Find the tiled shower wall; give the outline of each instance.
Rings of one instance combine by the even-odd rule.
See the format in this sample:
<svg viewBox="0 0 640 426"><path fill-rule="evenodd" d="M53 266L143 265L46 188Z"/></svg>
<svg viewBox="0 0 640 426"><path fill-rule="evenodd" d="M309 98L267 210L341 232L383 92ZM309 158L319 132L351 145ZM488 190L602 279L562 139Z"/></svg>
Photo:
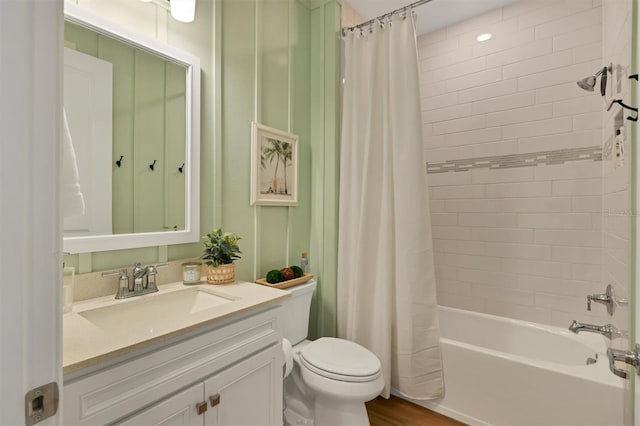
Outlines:
<svg viewBox="0 0 640 426"><path fill-rule="evenodd" d="M601 278L602 250L602 99L598 93L589 93L578 88L575 81L592 74L602 67L602 6L599 0L525 0L419 38L425 154L428 163L438 295L439 304L566 327L574 319L592 322L603 320L604 308L597 304L591 313L586 311L585 294L605 291ZM491 40L480 43L474 38L485 31L494 34Z"/></svg>

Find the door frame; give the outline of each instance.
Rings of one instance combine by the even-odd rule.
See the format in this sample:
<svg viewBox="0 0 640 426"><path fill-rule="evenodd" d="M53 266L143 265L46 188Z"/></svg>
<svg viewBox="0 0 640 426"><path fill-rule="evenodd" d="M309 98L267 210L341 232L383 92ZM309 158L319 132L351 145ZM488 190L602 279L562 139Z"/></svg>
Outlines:
<svg viewBox="0 0 640 426"><path fill-rule="evenodd" d="M25 424L25 395L28 390L52 382L62 386L62 321L61 308L62 252L59 175L61 159L63 0L22 0L18 1L0 1L0 114L0 231L0 340L0 409L3 424ZM38 425L56 425L62 422L59 414L43 421Z"/></svg>

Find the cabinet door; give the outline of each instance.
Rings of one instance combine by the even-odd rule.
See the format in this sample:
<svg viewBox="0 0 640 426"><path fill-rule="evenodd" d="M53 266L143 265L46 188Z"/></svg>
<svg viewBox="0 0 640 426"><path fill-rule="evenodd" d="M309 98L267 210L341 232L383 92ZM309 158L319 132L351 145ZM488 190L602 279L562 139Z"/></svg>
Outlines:
<svg viewBox="0 0 640 426"><path fill-rule="evenodd" d="M124 426L203 426L206 413L198 414L197 404L203 403L203 384L199 383L144 410L122 422L116 424Z"/></svg>
<svg viewBox="0 0 640 426"><path fill-rule="evenodd" d="M205 419L205 426L231 426L282 425L282 391L283 385L282 372L282 350L280 345L275 345L227 369L205 381L205 398L210 404Z"/></svg>

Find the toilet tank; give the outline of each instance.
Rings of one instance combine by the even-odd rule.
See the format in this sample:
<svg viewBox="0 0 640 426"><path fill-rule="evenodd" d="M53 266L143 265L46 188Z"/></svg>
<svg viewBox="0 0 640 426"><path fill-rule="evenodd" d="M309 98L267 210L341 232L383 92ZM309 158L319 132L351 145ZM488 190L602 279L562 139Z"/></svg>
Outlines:
<svg viewBox="0 0 640 426"><path fill-rule="evenodd" d="M316 281L312 280L307 283L285 289L291 293L291 297L287 299L283 302L284 314L284 337L288 339L293 346L306 339L308 335L308 330L310 307L313 294L316 287Z"/></svg>

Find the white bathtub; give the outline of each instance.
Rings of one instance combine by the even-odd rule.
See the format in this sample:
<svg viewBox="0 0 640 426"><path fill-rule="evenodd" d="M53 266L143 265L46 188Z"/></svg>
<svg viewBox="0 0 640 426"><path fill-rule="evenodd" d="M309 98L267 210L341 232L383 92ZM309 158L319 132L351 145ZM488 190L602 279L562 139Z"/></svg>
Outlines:
<svg viewBox="0 0 640 426"><path fill-rule="evenodd" d="M436 400L415 402L430 409L472 425L538 425L561 426L576 425L584 426L623 425L624 381L608 371L605 340L602 336L590 333L574 334L565 329L439 306L445 389L445 397ZM595 358L597 353L598 362L586 366L586 358Z"/></svg>

